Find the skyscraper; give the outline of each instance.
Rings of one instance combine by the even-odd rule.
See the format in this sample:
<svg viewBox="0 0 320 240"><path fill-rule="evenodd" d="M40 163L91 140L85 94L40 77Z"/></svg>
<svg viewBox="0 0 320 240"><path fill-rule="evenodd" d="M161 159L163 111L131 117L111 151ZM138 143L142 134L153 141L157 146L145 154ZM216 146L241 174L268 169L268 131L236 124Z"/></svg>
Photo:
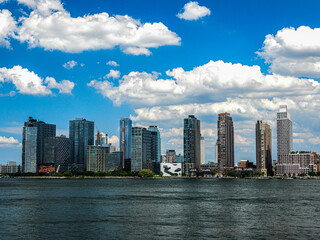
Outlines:
<svg viewBox="0 0 320 240"><path fill-rule="evenodd" d="M258 120L256 124L256 168L268 175L269 177L272 173L272 132L270 126L265 122L261 120Z"/></svg>
<svg viewBox="0 0 320 240"><path fill-rule="evenodd" d="M281 155L288 154L293 150L292 126L292 122L290 119L290 115L287 111L287 105L280 105L280 109L278 113L277 114L277 148L278 162L280 163L281 159Z"/></svg>
<svg viewBox="0 0 320 240"><path fill-rule="evenodd" d="M218 163L220 167L234 167L234 130L232 118L229 113L220 113L218 116L218 138L217 142L218 148Z"/></svg>
<svg viewBox="0 0 320 240"><path fill-rule="evenodd" d="M71 163L71 140L62 134L60 137L49 137L45 138L44 151L44 164L47 165L51 164L55 167L55 171L59 169L60 172L68 171L68 167Z"/></svg>
<svg viewBox="0 0 320 240"><path fill-rule="evenodd" d="M152 153L151 146L152 137L151 133L153 132L147 130L146 128L140 127L132 127L132 145L131 166L131 171L139 171L143 169L152 169L152 161L151 157Z"/></svg>
<svg viewBox="0 0 320 240"><path fill-rule="evenodd" d="M130 170L131 155L131 147L132 127L132 123L131 119L127 118L122 118L120 121L120 143L119 141L120 147L120 151L124 152L123 153L122 158L123 156L122 164L122 168L128 171Z"/></svg>
<svg viewBox="0 0 320 240"><path fill-rule="evenodd" d="M184 162L187 164L192 164L195 168L199 169L200 167L201 158L200 139L200 120L199 120L193 115L189 115L188 118L184 118Z"/></svg>
<svg viewBox="0 0 320 240"><path fill-rule="evenodd" d="M149 126L148 131L151 131L152 137L152 160L156 160L157 163L160 163L161 161L161 141L160 132L157 126Z"/></svg>
<svg viewBox="0 0 320 240"><path fill-rule="evenodd" d="M69 137L72 142L72 158L73 168L76 170L82 171L86 169L87 155L87 146L90 145L94 145L94 122L81 118L76 118L76 120L70 120L69 123Z"/></svg>
<svg viewBox="0 0 320 240"><path fill-rule="evenodd" d="M40 165L44 164L44 141L46 137L56 137L56 125L50 124L44 123L46 122L36 120L29 116L29 121L25 122L23 127L22 148L22 172L32 172L34 173L38 171Z"/></svg>
<svg viewBox="0 0 320 240"><path fill-rule="evenodd" d="M205 157L206 159L205 152L205 139L202 135L200 139L201 151L201 164L204 164L205 162Z"/></svg>

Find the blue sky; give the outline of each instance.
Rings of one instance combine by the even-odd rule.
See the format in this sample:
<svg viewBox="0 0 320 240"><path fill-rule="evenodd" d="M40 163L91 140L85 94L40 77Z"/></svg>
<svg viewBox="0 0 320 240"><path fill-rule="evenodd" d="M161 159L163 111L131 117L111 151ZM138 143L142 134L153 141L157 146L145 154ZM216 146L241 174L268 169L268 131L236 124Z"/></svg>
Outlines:
<svg viewBox="0 0 320 240"><path fill-rule="evenodd" d="M183 118L194 113L201 121L202 134L206 137L206 161L214 161L214 144L216 140L216 129L217 113L227 111L234 117L236 141L235 153L236 161L247 159L255 161L254 130L256 120L261 119L268 121L273 129L273 154L276 159L276 112L280 104L287 104L294 124L294 149L319 151L319 120L320 88L317 84L320 76L320 43L319 16L320 4L316 1L225 1L200 1L196 2L182 1L124 1L12 0L0 1L0 165L10 160L21 162L21 135L23 122L30 116L57 125L58 133L67 134L69 120L80 116L94 121L99 130L107 133L117 145L119 118L131 116L135 125L158 125L162 132L162 150L172 148L182 152L182 137ZM106 65L112 60L120 66ZM72 67L66 67L72 61L77 64Z"/></svg>

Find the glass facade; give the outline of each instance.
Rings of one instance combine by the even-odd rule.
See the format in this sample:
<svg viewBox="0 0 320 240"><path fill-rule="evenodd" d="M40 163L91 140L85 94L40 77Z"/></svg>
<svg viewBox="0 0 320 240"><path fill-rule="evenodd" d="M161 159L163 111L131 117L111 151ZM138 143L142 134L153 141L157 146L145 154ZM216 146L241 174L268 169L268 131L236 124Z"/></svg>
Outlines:
<svg viewBox="0 0 320 240"><path fill-rule="evenodd" d="M123 153L122 168L128 170L130 170L125 168L130 168L130 166L126 167L126 159L131 159L131 147L132 139L131 141L132 133L132 123L131 119L127 118L122 118L120 121L120 143L119 141L120 147L120 151L124 152Z"/></svg>
<svg viewBox="0 0 320 240"><path fill-rule="evenodd" d="M191 115L189 115L189 117L184 119L184 162L187 163L193 164L194 167L198 169L200 168L201 155L200 142L200 120L198 120L195 116Z"/></svg>
<svg viewBox="0 0 320 240"><path fill-rule="evenodd" d="M152 133L145 128L141 127L133 127L132 130L132 146L131 167L131 171L139 171L143 169L152 169L152 161L151 157L152 153L151 147L152 139Z"/></svg>
<svg viewBox="0 0 320 240"><path fill-rule="evenodd" d="M121 151L117 151L117 152L108 153L106 154L106 158L105 171L107 172L116 170L120 170L122 168L122 164L123 154Z"/></svg>
<svg viewBox="0 0 320 240"><path fill-rule="evenodd" d="M152 160L156 160L156 162L160 163L161 161L161 139L160 132L157 126L149 126L148 131L151 131L152 137Z"/></svg>
<svg viewBox="0 0 320 240"><path fill-rule="evenodd" d="M75 120L70 120L69 125L69 137L72 142L72 146L71 150L72 156L72 161L74 170L77 170L82 171L86 169L87 153L87 146L90 145L94 145L94 122L92 121L87 121L86 119L78 118Z"/></svg>
<svg viewBox="0 0 320 240"><path fill-rule="evenodd" d="M71 141L70 139L65 137L66 136L62 136L58 137L49 137L45 139L45 151L44 164L47 165L54 165L55 169L58 170L59 168L59 172L63 172L68 170L68 166L72 163L71 158Z"/></svg>
<svg viewBox="0 0 320 240"><path fill-rule="evenodd" d="M29 121L24 123L22 141L22 171L27 172L31 172L36 173L40 165L44 164L44 144L45 138L50 137L56 137L56 125L50 124L40 121L36 120L29 116Z"/></svg>

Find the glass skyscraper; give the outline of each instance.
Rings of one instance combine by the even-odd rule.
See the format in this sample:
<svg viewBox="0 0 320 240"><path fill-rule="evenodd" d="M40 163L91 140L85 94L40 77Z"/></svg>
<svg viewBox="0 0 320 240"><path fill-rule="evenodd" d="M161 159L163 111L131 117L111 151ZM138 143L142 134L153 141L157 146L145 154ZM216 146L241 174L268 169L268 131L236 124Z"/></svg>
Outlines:
<svg viewBox="0 0 320 240"><path fill-rule="evenodd" d="M232 118L229 113L220 113L218 116L218 121L217 125L218 129L218 138L217 142L218 150L218 163L220 167L234 167L234 130Z"/></svg>
<svg viewBox="0 0 320 240"><path fill-rule="evenodd" d="M160 132L157 126L149 126L148 131L151 131L152 137L152 157L151 155L152 160L154 160L158 163L162 162L161 161L161 141Z"/></svg>
<svg viewBox="0 0 320 240"><path fill-rule="evenodd" d="M149 131L145 128L141 127L133 127L132 130L132 146L131 167L131 171L139 171L143 169L152 169L152 161L151 157L152 153L151 146L152 138L151 131Z"/></svg>
<svg viewBox="0 0 320 240"><path fill-rule="evenodd" d="M129 169L130 171L130 166L128 166L128 163L130 163L131 155L131 148L132 124L132 120L128 118L122 118L120 121L120 141L119 143L120 147L120 151L124 152L123 153L122 158L123 156L122 164L122 168L128 171Z"/></svg>
<svg viewBox="0 0 320 240"><path fill-rule="evenodd" d="M200 136L201 136L200 131L200 120L199 120L193 115L192 115L187 116L189 117L184 119L184 162L187 164L192 164L188 166L192 166L198 169L200 168L201 157Z"/></svg>
<svg viewBox="0 0 320 240"><path fill-rule="evenodd" d="M68 170L68 166L71 164L71 140L62 134L60 137L47 137L45 140L45 149L44 164L47 165L51 164L54 165L56 171L59 170L59 172L63 172Z"/></svg>
<svg viewBox="0 0 320 240"><path fill-rule="evenodd" d="M94 145L94 122L81 118L76 118L76 120L70 120L69 123L69 137L72 142L72 151L71 149L72 157L72 164L73 162L72 170L84 171L86 169L87 155L87 146L90 145Z"/></svg>
<svg viewBox="0 0 320 240"><path fill-rule="evenodd" d="M56 125L50 124L44 123L46 122L36 120L29 116L29 121L25 122L23 127L22 148L22 172L32 172L34 173L38 171L40 165L44 164L44 141L46 137L56 137Z"/></svg>

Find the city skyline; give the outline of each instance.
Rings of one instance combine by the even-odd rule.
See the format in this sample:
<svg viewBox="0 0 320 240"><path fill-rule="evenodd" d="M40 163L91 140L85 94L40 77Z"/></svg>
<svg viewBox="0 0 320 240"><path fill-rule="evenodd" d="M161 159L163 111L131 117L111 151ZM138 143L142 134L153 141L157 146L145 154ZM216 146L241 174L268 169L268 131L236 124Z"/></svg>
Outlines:
<svg viewBox="0 0 320 240"><path fill-rule="evenodd" d="M169 149L175 149L178 154L183 152L183 128L182 119L193 114L201 121L201 133L206 143L206 161L214 161L214 148L217 137L216 123L220 112L229 112L233 117L235 133L235 164L242 159L255 160L255 124L257 120L265 120L272 128L272 159L277 159L276 114L280 105L287 105L293 124L293 150L319 151L320 146L318 112L320 98L318 81L320 74L317 68L320 37L318 28L320 4L313 1L304 1L303 6L297 1L262 1L257 2L237 1L198 1L198 14L191 15L189 1L162 2L128 1L108 2L96 1L76 3L72 1L47 0L51 7L43 1L37 0L32 4L21 1L0 1L0 20L8 26L0 29L0 66L0 156L0 165L10 161L21 162L22 125L30 115L39 120L57 125L57 136L68 135L68 121L80 117L94 121L101 131L108 134L110 142L119 146L119 118L132 117L133 126L158 126L161 133L162 153ZM89 28L94 24L91 34L77 35L79 39L69 39L64 33L69 29L76 29L77 17ZM113 33L107 34L100 29L102 20L114 21L122 38L111 41ZM36 26L36 12L40 21L50 20L59 22L64 20L66 24L58 31L45 25ZM131 42L122 40L128 38L125 21L142 30L131 38ZM62 46L48 38L52 33L66 45ZM98 36L105 41L96 43L91 36ZM165 37L159 38L160 31ZM66 44L72 40L75 44Z"/></svg>

